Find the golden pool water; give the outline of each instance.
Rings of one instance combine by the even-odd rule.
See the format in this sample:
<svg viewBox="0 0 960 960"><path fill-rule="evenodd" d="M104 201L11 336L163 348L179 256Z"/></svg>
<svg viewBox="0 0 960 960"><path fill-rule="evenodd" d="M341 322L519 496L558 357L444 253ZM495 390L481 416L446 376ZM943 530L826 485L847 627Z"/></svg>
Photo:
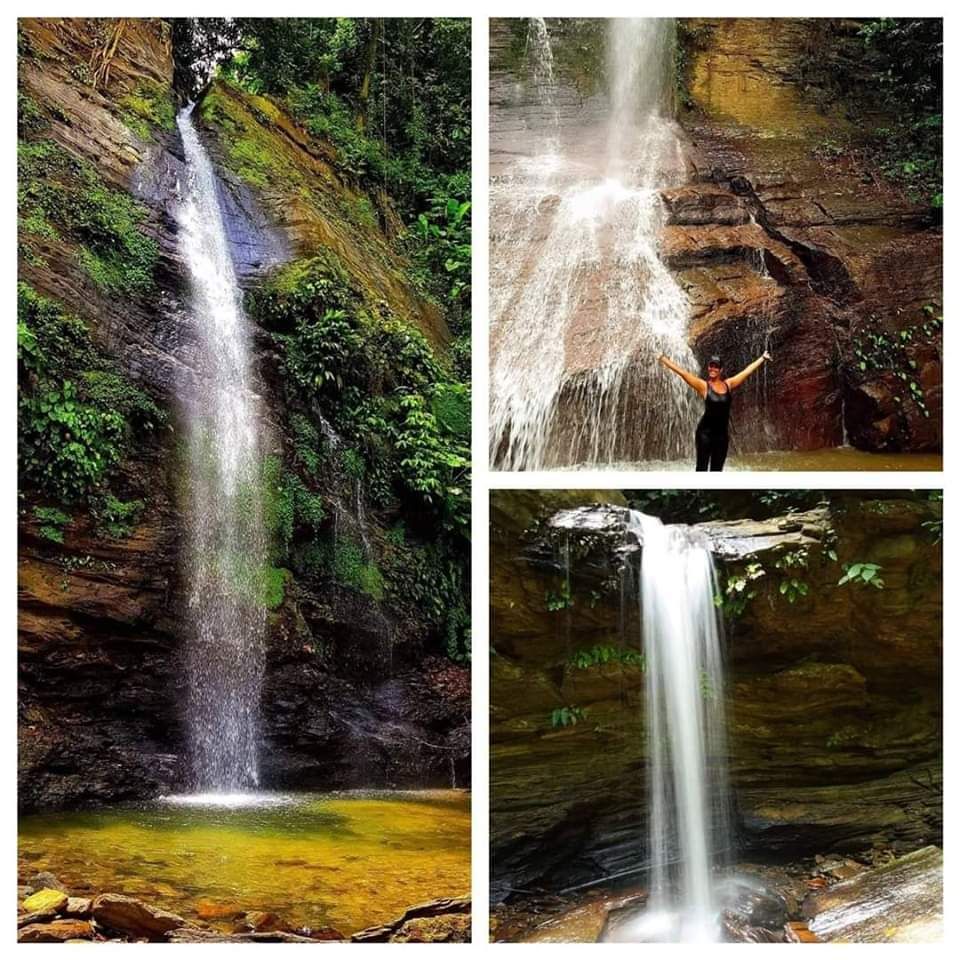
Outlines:
<svg viewBox="0 0 960 960"><path fill-rule="evenodd" d="M321 794L261 795L256 804L233 805L171 802L84 812L39 814L21 817L19 828L19 871L21 883L40 871L51 871L76 897L112 891L134 896L190 919L205 919L212 925L229 931L237 912L257 910L274 912L292 928L334 927L345 935L392 920L413 904L441 897L470 895L470 798L468 792L452 790Z"/></svg>

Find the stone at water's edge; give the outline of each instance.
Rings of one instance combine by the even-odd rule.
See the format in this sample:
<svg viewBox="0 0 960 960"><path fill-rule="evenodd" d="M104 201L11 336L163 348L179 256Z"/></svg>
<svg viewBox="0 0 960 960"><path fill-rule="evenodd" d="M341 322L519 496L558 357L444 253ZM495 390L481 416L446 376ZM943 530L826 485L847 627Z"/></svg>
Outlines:
<svg viewBox="0 0 960 960"><path fill-rule="evenodd" d="M96 898L93 904L93 916L99 926L133 937L145 937L151 940L159 940L172 930L182 927L192 926L185 919L167 911L151 906L131 897L119 894L102 894Z"/></svg>
<svg viewBox="0 0 960 960"><path fill-rule="evenodd" d="M47 888L38 891L25 899L23 905L25 912L33 914L47 914L54 915L66 907L69 899L67 894L60 890Z"/></svg>
<svg viewBox="0 0 960 960"><path fill-rule="evenodd" d="M878 942L921 943L941 940L943 935L943 854L941 848L928 846L881 866L865 871L850 879L811 895L804 903L804 914L811 918L808 928L823 942Z"/></svg>
<svg viewBox="0 0 960 960"><path fill-rule="evenodd" d="M93 926L88 920L62 919L46 923L36 923L25 926L18 931L17 941L21 943L59 943L76 940L93 940L94 932Z"/></svg>
<svg viewBox="0 0 960 960"><path fill-rule="evenodd" d="M357 932L351 936L351 942L367 943L390 942L466 942L470 940L471 930L471 898L444 898L412 906L398 919L386 924Z"/></svg>

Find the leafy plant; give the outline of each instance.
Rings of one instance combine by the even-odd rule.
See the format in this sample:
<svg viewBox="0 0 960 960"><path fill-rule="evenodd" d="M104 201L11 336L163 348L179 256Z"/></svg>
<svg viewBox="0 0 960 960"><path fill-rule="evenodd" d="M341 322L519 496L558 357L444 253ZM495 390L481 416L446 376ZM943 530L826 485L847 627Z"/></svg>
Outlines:
<svg viewBox="0 0 960 960"><path fill-rule="evenodd" d="M578 651L570 657L569 662L575 669L589 669L595 666L616 663L625 665L638 666L641 670L645 670L645 655L638 651L604 645L598 645L591 648Z"/></svg>
<svg viewBox="0 0 960 960"><path fill-rule="evenodd" d="M553 612L557 612L566 609L571 609L574 605L574 599L572 596L569 582L565 581L561 584L559 591L546 590L545 595L545 602L547 610Z"/></svg>
<svg viewBox="0 0 960 960"><path fill-rule="evenodd" d="M848 583L852 583L871 586L877 589L883 589L885 581L877 575L882 568L879 564L866 562L843 564L844 574L838 582L838 586L842 586Z"/></svg>
<svg viewBox="0 0 960 960"><path fill-rule="evenodd" d="M92 513L99 533L113 539L121 539L129 536L144 510L145 502L139 499L123 501L108 492L94 499L92 507Z"/></svg>
<svg viewBox="0 0 960 960"><path fill-rule="evenodd" d="M757 595L756 583L766 575L766 571L760 562L750 562L741 570L728 574L722 592L717 594L714 598L715 605L721 608L728 617L735 618L742 615L750 603Z"/></svg>
<svg viewBox="0 0 960 960"><path fill-rule="evenodd" d="M64 541L64 528L71 520L70 516L57 508L39 506L34 508L33 515L36 522L40 524L38 532L42 538L60 544Z"/></svg>
<svg viewBox="0 0 960 960"><path fill-rule="evenodd" d="M779 593L792 604L809 594L809 585L795 574L799 571L806 570L808 566L809 554L805 546L792 551L789 551L778 558L775 562L776 568L785 574L779 584Z"/></svg>
<svg viewBox="0 0 960 960"><path fill-rule="evenodd" d="M553 710L550 717L551 726L554 728L564 728L573 726L585 719L586 713L584 709L578 706L566 706Z"/></svg>

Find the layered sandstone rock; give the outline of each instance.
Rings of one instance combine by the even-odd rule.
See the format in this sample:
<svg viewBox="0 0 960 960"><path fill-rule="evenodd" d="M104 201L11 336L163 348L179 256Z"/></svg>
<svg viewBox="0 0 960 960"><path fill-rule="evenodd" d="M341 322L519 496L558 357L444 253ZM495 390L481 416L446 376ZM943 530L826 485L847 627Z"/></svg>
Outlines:
<svg viewBox="0 0 960 960"><path fill-rule="evenodd" d="M939 840L942 828L940 547L924 524L936 524L941 505L918 500L835 498L817 510L760 520L700 523L712 544L721 582L755 562L765 571L755 582L756 596L727 627L729 759L741 848L762 855L802 856L826 850L863 851L877 845L907 850ZM554 493L539 512L528 493L498 492L492 500L491 836L496 894L540 884L563 887L643 867L646 841L644 678L637 599L622 571L642 553L642 545L624 539L624 508L614 505L588 506L588 491L578 506ZM781 592L778 561L802 550L807 556L801 576L809 591L791 604ZM883 590L855 583L838 586L845 564L865 561L881 564ZM579 708L580 720L565 726L552 722L555 710Z"/></svg>

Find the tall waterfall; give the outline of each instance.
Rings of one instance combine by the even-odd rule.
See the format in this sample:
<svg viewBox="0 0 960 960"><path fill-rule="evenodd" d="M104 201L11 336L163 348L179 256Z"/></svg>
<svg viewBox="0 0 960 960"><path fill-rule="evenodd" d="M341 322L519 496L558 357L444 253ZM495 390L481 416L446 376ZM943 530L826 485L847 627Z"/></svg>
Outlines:
<svg viewBox="0 0 960 960"><path fill-rule="evenodd" d="M629 525L643 544L640 578L640 597L646 676L646 718L648 749L650 892L647 908L634 932L640 940L707 941L719 939L719 902L711 872L717 858L729 848L729 822L723 667L720 623L714 601L717 586L708 545L694 538L688 527L664 526L658 519L632 511Z"/></svg>
<svg viewBox="0 0 960 960"><path fill-rule="evenodd" d="M257 744L266 616L262 598L267 556L260 492L260 462L256 397L252 392L249 336L217 195L217 183L209 157L198 135L188 105L177 117L186 163L177 215L180 251L190 279L189 317L195 350L180 393L186 430L186 481L185 485L186 575L188 585L187 716L195 789L204 792L232 793L255 787L258 782Z"/></svg>
<svg viewBox="0 0 960 960"><path fill-rule="evenodd" d="M678 458L688 454L697 414L692 391L656 362L664 352L686 367L697 367L686 341L688 303L682 290L658 256L658 238L665 216L659 191L684 179L683 151L673 115L673 21L653 19L611 19L606 44L609 94L601 117L567 107L551 137L532 136L515 148L520 157L491 183L491 464L500 469L535 469L567 465Z"/></svg>

